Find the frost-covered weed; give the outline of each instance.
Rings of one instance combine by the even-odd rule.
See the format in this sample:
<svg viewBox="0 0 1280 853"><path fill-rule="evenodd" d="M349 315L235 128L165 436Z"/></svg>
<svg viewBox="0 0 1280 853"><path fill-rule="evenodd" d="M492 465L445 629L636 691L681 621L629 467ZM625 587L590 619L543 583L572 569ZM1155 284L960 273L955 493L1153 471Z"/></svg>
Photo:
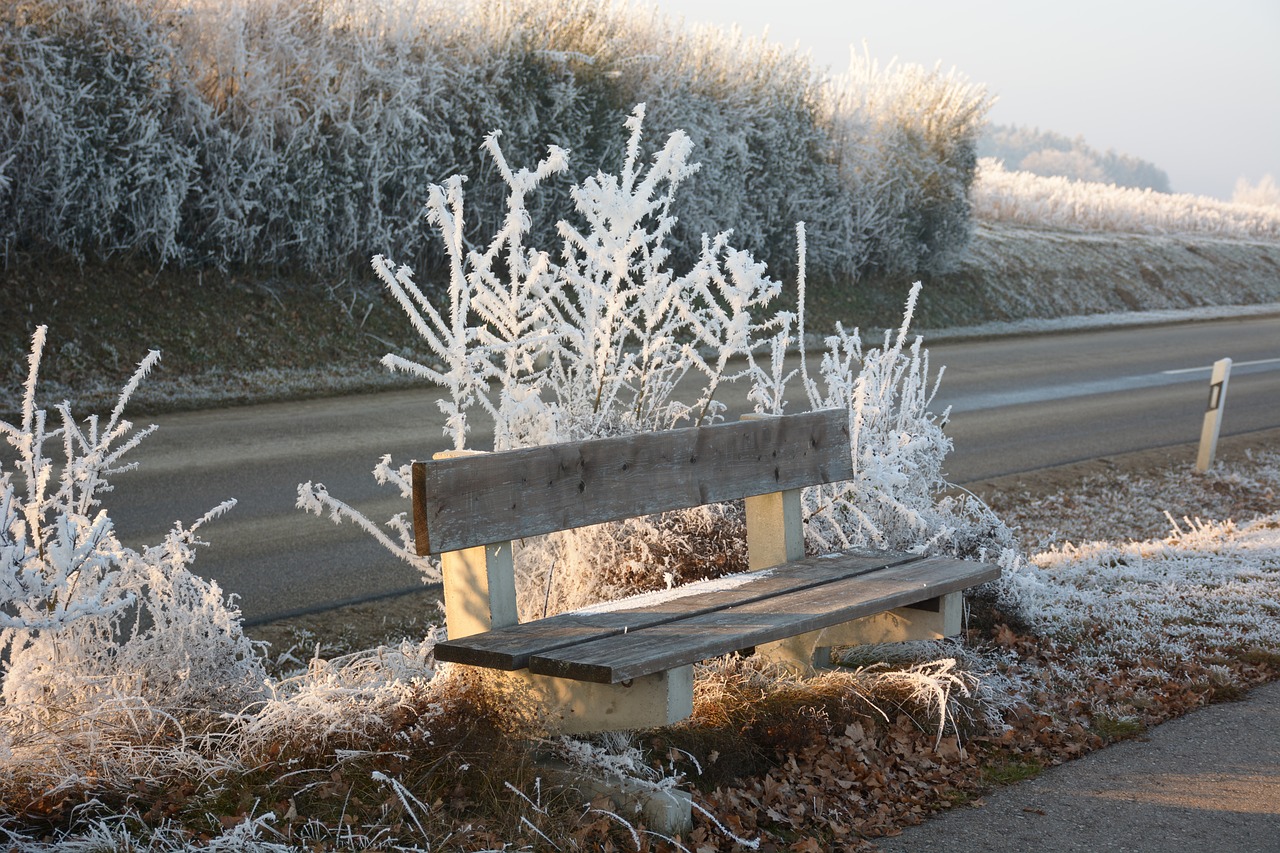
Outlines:
<svg viewBox="0 0 1280 853"><path fill-rule="evenodd" d="M475 418L483 416L493 426L494 450L716 422L725 408L716 394L730 382L748 383L758 413L780 413L786 404L788 382L797 373L784 367L789 345L803 333L803 292L800 316L771 309L782 288L749 253L731 247L728 233L703 238L700 259L683 273L676 269L666 243L674 226L675 193L698 168L689 159L692 144L682 132L673 133L647 165L642 153L643 105L627 121L626 155L619 175L599 173L571 189L575 216L557 223L562 245L555 254L525 244L533 226L527 202L534 190L567 167L565 152L553 146L534 170L512 170L494 134L484 144L508 189L508 216L488 246L472 249L464 241L466 206L460 177L430 188L428 219L439 229L449 257L450 283L441 309L416 283L412 269L375 256L373 268L406 312L434 359L424 365L390 354L385 365L421 376L441 389L445 432L457 450L470 449L466 437ZM975 501L936 498L945 485L940 463L951 446L928 407L932 395L927 357L918 338L908 344L907 331L918 288L913 291L901 329L865 354L856 331L833 336L815 377L809 375L807 358L798 372L810 407L847 409L857 476L852 482L808 490L809 536L815 549L867 546L974 554L1008 544L1008 531ZM526 619L668 584L746 568L740 513L732 507L713 506L561 533L518 543L516 564L521 616ZM369 530L377 527L312 483L299 488L299 507L355 518ZM398 554L411 561L408 524L403 514L390 521L399 541L376 534ZM409 496L407 467L397 470L384 458L378 474ZM802 291L806 230L799 228ZM690 568L719 552L719 562L711 568Z"/></svg>
<svg viewBox="0 0 1280 853"><path fill-rule="evenodd" d="M446 310L440 312L414 281L412 270L377 256L373 268L395 296L437 361L423 365L388 355L386 365L425 377L449 393L440 401L446 432L457 449L465 449L470 420L482 415L493 423L494 450L715 421L724 408L714 396L718 387L744 371L729 366L732 358L749 354L756 338L789 320L784 316L759 324L752 314L776 296L780 288L748 254L729 248L726 234L705 242L700 260L685 275L672 272L666 240L675 222L670 210L677 187L697 168L689 162L690 141L674 133L646 170L640 154L643 107L627 122L630 133L621 175L598 174L571 191L582 227L562 220L562 262L524 245L531 223L525 200L539 184L565 168L566 154L555 147L534 171L510 169L494 134L485 144L509 190L508 217L485 251L465 248L465 200L460 177L431 189L427 215L440 230L451 264ZM624 575L627 557L644 548L647 521L568 532L525 544L518 563L522 568L522 612L527 615L579 605L627 591L605 581L608 571ZM713 532L723 512L706 509L683 514L668 528L686 541ZM352 514L318 486L300 486L300 506ZM408 472L383 462L380 475L408 496ZM400 516L392 521L402 537L396 552L408 556L408 526ZM675 394L679 383L692 390Z"/></svg>
<svg viewBox="0 0 1280 853"><path fill-rule="evenodd" d="M1280 189L1272 175L1268 173L1261 178L1256 185L1252 184L1246 179L1242 177L1237 180L1231 200L1233 204L1239 204L1266 207L1280 208Z"/></svg>
<svg viewBox="0 0 1280 853"><path fill-rule="evenodd" d="M907 337L920 286L917 282L910 294L901 328L885 334L883 346L865 352L856 330L850 335L837 323L837 334L827 339L827 352L822 355L817 378L802 377L811 408L839 408L848 411L854 468L853 481L814 487L805 491L807 537L815 551L865 547L953 554L965 557L993 556L1013 544L1011 532L981 501L968 495L940 496L948 486L941 467L953 444L942 430L947 414L928 410L943 372L932 377L921 337Z"/></svg>
<svg viewBox="0 0 1280 853"><path fill-rule="evenodd" d="M881 708L900 698L918 710L923 723L934 726L940 736L949 729L998 731L1003 727L1002 712L1022 703L1026 684L1012 670L1016 657L987 648L970 647L958 639L935 640L848 647L837 655L840 665L853 669L861 690Z"/></svg>
<svg viewBox="0 0 1280 853"><path fill-rule="evenodd" d="M7 652L1 693L6 713L37 711L48 718L73 717L133 696L168 714L238 709L259 695L264 680L257 653L240 629L238 610L210 583L188 570L201 541L197 534L203 524L230 509L234 502L221 504L190 527L176 526L161 544L138 551L124 547L116 537L101 496L110 491L109 478L133 467L121 460L152 430L135 431L122 414L131 394L159 357L154 351L142 362L108 418L90 417L80 426L65 404L58 409L61 427L50 428L49 413L34 404L44 329L34 335L20 424L0 423L0 430L12 451L12 468L0 467L0 649ZM51 444L62 452L60 462L50 457Z"/></svg>
<svg viewBox="0 0 1280 853"><path fill-rule="evenodd" d="M0 774L0 799L17 810L50 808L49 792L62 791L75 802L83 794L86 821L100 811L94 795L170 784L177 786L215 774L222 762L208 745L224 714L239 712L265 694L267 685L258 650L242 632L237 608L216 586L191 572L202 525L232 507L227 501L187 528L179 524L158 545L134 551L118 541L103 499L111 490L110 479L134 467L123 459L152 429L136 430L122 415L133 391L160 357L155 351L145 358L108 417L75 422L67 404L57 407L61 425L52 428L49 412L35 406L39 365L47 331L41 326L34 335L19 424L0 422L7 449L0 457ZM103 823L94 832L109 832Z"/></svg>
<svg viewBox="0 0 1280 853"><path fill-rule="evenodd" d="M1207 197L1168 193L1005 170L1000 162L984 158L980 163L972 194L974 216L981 220L1093 231L1153 233L1188 233L1249 240L1280 240L1280 207L1223 201Z"/></svg>

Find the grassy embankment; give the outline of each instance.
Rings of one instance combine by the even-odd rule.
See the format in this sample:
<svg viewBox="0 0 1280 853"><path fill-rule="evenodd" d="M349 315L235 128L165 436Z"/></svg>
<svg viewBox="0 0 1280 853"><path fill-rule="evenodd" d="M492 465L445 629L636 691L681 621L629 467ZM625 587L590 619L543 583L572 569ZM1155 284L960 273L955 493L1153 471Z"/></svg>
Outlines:
<svg viewBox="0 0 1280 853"><path fill-rule="evenodd" d="M415 340L399 309L378 289L372 273L364 280L331 282L244 272L231 274L162 268L133 259L81 265L25 258L0 274L7 307L0 317L3 410L12 408L26 370L25 356L33 328L48 323L51 345L42 370L48 393L108 401L149 348L162 350L162 365L141 390L135 411L319 395L405 383L376 364L385 352L410 350ZM1184 235L1089 234L981 224L961 268L947 275L924 276L925 288L916 319L917 329L932 330L1002 320L1044 319L1075 315L1280 301L1280 244ZM856 283L810 282L808 330L825 333L836 321L868 328L896 326L910 281L865 280Z"/></svg>

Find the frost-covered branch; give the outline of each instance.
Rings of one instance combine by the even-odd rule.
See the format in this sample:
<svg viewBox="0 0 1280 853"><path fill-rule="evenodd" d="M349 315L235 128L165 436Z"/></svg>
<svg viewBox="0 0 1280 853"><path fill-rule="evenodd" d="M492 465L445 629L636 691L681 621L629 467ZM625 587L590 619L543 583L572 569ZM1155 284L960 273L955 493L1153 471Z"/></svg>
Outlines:
<svg viewBox="0 0 1280 853"><path fill-rule="evenodd" d="M62 426L49 430L47 411L36 407L35 389L46 332L43 326L34 334L20 424L0 423L0 432L17 456L12 472L0 466L0 652L6 652L0 690L7 711L40 717L74 715L129 695L185 714L189 708L225 709L243 704L263 689L264 677L257 654L240 630L239 613L216 586L188 570L202 542L197 535L201 526L232 508L234 501L223 502L185 530L179 523L159 545L138 552L120 543L100 496L111 491L110 478L134 467L121 461L153 428L138 431L122 416L130 397L160 355L154 351L142 361L104 425L95 414L79 425L65 404L57 408ZM45 453L55 439L63 456L56 462Z"/></svg>
<svg viewBox="0 0 1280 853"><path fill-rule="evenodd" d="M440 405L455 449L467 447L468 426L480 415L492 421L494 439L493 450L715 422L725 409L718 396L725 384L747 382L758 412L783 412L790 381L798 377L811 408L843 407L849 414L855 480L808 491L809 537L817 549L861 546L977 554L1004 541L1008 533L975 501L938 498L945 485L941 464L951 446L930 406L937 385L919 338L908 335L919 286L911 291L901 327L867 353L856 331L833 336L814 376L802 350L799 369L788 361L789 349L804 332L806 227L796 226L801 310L796 315L773 308L782 287L749 252L731 246L729 232L703 237L701 254L688 269L677 269L668 247L677 193L698 172L688 135L676 131L647 160L644 154L645 107L642 103L627 118L625 153L619 174L596 173L568 190L575 210L557 223L560 245L555 253L529 248L536 222L528 204L549 179L567 169L567 154L553 147L534 169L513 169L495 132L483 144L507 190L507 215L485 247L468 250L464 179L456 176L429 189L428 213L449 255L450 280L439 311L408 268L377 256L374 267L435 359L431 365L415 365L390 354L383 361L393 369L410 369L444 391ZM517 542L517 585L522 613L532 616L700 576L699 554L718 549L725 572L746 562L738 514L723 506L688 511ZM412 555L412 531L403 513L390 520L391 534L319 486L307 482L299 488L299 507L354 522L433 581L439 569ZM383 458L378 477L395 481L407 499L407 473Z"/></svg>

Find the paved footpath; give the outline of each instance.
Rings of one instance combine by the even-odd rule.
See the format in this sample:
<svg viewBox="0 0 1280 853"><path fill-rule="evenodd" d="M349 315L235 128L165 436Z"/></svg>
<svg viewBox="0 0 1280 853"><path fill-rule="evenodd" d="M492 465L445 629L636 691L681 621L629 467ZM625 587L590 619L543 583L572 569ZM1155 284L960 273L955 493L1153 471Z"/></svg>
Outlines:
<svg viewBox="0 0 1280 853"><path fill-rule="evenodd" d="M990 793L977 806L948 812L877 844L882 852L925 851L932 853L1187 853L1280 853L1280 681L1250 691L1245 701L1217 704L1151 729L1144 738L1122 742L1050 770L1035 779Z"/></svg>

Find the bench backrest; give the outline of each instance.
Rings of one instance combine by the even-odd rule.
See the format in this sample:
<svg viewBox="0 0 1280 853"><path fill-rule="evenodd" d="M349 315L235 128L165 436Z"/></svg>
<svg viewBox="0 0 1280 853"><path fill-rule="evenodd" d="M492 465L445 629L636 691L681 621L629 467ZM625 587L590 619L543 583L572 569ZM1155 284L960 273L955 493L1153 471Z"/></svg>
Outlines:
<svg viewBox="0 0 1280 853"><path fill-rule="evenodd" d="M761 418L714 425L444 458L412 464L415 540L419 555L442 553L600 523L850 479L853 475L847 411L834 409L793 415Z"/></svg>

